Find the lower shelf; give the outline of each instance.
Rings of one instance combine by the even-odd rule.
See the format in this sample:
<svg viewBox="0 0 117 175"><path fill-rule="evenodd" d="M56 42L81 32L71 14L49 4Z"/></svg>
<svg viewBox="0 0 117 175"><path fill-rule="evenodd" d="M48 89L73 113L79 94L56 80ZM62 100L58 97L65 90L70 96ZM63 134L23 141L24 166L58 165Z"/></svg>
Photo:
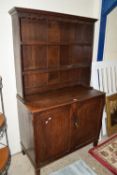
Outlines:
<svg viewBox="0 0 117 175"><path fill-rule="evenodd" d="M1 174L6 171L7 171L8 167L9 167L10 159L10 154L9 149L7 146L3 148L0 148L0 174Z"/></svg>

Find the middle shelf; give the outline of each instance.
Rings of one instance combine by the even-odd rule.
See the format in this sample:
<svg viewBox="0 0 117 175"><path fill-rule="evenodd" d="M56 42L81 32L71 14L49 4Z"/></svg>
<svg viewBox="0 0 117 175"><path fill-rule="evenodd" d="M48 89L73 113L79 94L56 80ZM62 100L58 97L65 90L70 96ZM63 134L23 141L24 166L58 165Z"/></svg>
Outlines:
<svg viewBox="0 0 117 175"><path fill-rule="evenodd" d="M72 64L70 65L65 65L61 66L61 65L54 67L56 66L45 68L35 67L31 66L33 67L30 66L29 68L25 68L23 72L24 76L26 74L29 74L33 72L37 72L41 73L48 72L46 73L51 72L64 71L80 68L86 68L90 67L90 64L78 64L74 65L76 64Z"/></svg>

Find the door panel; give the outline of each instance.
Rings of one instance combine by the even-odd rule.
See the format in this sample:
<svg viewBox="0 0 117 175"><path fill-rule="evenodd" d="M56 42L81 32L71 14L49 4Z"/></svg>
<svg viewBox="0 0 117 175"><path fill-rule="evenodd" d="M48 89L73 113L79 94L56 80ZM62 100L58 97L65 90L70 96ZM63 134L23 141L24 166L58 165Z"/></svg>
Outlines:
<svg viewBox="0 0 117 175"><path fill-rule="evenodd" d="M94 139L94 138L98 137L99 132L99 128L101 127L102 107L104 105L100 104L102 103L102 99L100 98L94 98L89 100L78 102L79 103L74 103L72 107L73 113L72 111L71 126L71 148L74 149L88 142L88 140Z"/></svg>
<svg viewBox="0 0 117 175"><path fill-rule="evenodd" d="M63 106L65 107L61 107L47 111L41 113L36 116L35 117L35 131L36 137L34 137L39 139L37 141L36 139L37 159L38 160L40 160L40 162L45 162L48 160L54 159L55 158L65 153L69 150L69 144L70 140L69 133L70 132L68 128L70 128L70 106Z"/></svg>

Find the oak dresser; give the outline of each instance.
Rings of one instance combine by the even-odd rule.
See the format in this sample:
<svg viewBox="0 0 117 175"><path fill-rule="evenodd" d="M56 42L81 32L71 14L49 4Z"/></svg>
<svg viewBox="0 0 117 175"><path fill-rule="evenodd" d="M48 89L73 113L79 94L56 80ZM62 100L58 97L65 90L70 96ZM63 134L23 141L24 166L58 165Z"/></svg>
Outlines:
<svg viewBox="0 0 117 175"><path fill-rule="evenodd" d="M45 11L15 7L9 11L12 17L13 38L16 76L17 95L21 141L22 151L27 154L34 166L36 175L40 175L40 167L45 165L92 142L97 145L101 126L103 109L105 101L105 94L90 87L92 55L93 47L93 40L95 19Z"/></svg>

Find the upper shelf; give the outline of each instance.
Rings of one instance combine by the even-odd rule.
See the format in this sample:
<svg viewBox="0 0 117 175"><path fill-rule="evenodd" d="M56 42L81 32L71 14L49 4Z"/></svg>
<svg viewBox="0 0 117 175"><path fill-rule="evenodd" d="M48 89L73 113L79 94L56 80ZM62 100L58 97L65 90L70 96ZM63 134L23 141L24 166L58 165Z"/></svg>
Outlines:
<svg viewBox="0 0 117 175"><path fill-rule="evenodd" d="M40 46L45 45L43 46L47 45L48 47L48 45L52 46L55 45L53 46L57 45L55 46L64 45L62 46L67 45L65 46L69 45L67 46L71 45L75 45L84 46L84 45L88 46L92 46L92 43L90 42L47 42L49 41L45 42L36 40L38 41L32 41L28 40L30 41L23 41L19 43L22 45L30 46L33 45L42 45Z"/></svg>

